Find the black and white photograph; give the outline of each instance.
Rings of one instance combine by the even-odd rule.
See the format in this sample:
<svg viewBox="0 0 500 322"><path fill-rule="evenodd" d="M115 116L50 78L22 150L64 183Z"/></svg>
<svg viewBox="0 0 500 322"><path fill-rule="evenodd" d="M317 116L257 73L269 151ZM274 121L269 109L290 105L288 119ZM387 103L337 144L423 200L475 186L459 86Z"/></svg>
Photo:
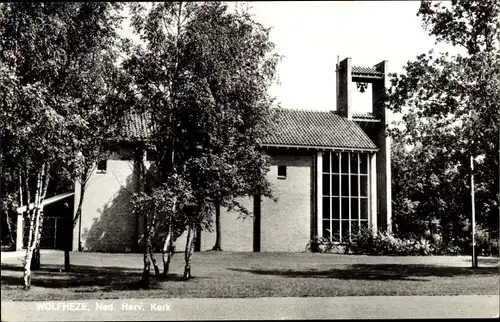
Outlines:
<svg viewBox="0 0 500 322"><path fill-rule="evenodd" d="M498 0L401 1L0 2L0 147L1 321L280 320L500 318L499 230L500 204L500 4Z"/></svg>

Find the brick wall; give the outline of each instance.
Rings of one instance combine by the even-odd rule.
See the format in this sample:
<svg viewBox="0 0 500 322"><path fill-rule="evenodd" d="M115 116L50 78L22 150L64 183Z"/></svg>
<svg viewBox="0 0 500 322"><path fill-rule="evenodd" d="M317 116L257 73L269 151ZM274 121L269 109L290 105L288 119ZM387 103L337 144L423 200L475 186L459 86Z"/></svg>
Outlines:
<svg viewBox="0 0 500 322"><path fill-rule="evenodd" d="M251 216L244 218L240 216L240 214L235 211L228 211L224 208L221 208L221 248L225 251L239 251L243 252L248 251L253 251L253 217ZM215 226L215 216L213 219L213 231L203 231L201 234L201 241L200 250L203 251L211 250L215 244L216 239ZM185 249L187 233L183 233L176 242L176 251L182 251ZM253 207L253 197L251 198L239 198L238 201L252 213Z"/></svg>
<svg viewBox="0 0 500 322"><path fill-rule="evenodd" d="M96 169L92 174L85 192L82 208L81 225L81 240L82 250L87 251L122 252L132 251L136 244L137 230L137 218L132 212L132 206L130 202L131 194L136 190L137 180L133 170L133 162L125 160L108 160L106 173L98 173ZM78 251L78 237L79 227L78 222L74 230L73 249ZM81 194L78 183L75 193L75 205Z"/></svg>
<svg viewBox="0 0 500 322"><path fill-rule="evenodd" d="M312 176L313 152L302 152L286 150L271 152L272 166L266 178L271 182L274 194L279 199L276 203L266 198L262 198L261 211L261 251L303 251L311 236ZM140 230L136 216L132 212L132 207L130 203L131 193L136 191L137 179L134 173L133 161L121 160L108 160L106 173L93 172L84 197L81 231L82 251L128 252L135 250ZM222 249L226 251L253 251L253 217L241 218L238 213L221 208ZM203 231L201 237L201 250L211 250L215 242L215 232ZM287 179L277 179L277 165L287 166ZM252 213L253 211L253 196L238 200ZM176 242L176 251L185 250L186 234L183 234ZM78 250L78 224L74 234L73 249ZM77 186L75 199L79 199L79 190Z"/></svg>
<svg viewBox="0 0 500 322"><path fill-rule="evenodd" d="M249 216L243 219L237 211L228 211L224 208L221 208L221 248L225 251L253 251L253 216ZM201 251L207 250L211 250L215 243L216 238L215 229L215 221L214 223L212 232L206 231L202 232L201 247ZM253 197L248 197L246 198L240 198L238 201L253 214Z"/></svg>
<svg viewBox="0 0 500 322"><path fill-rule="evenodd" d="M310 240L311 228L311 208L312 186L311 175L313 160L313 152L292 152L292 150L286 150L288 151L268 153L272 158L272 165L267 177L272 186L273 192L278 199L276 203L268 199L263 198L261 208L261 251L290 251L294 252L303 251ZM277 179L277 170L279 165L285 165L287 168L287 175L286 179Z"/></svg>
<svg viewBox="0 0 500 322"><path fill-rule="evenodd" d="M268 154L272 157L271 168L266 177L272 185L273 193L278 199L277 203L267 198L262 198L261 211L261 251L282 251L299 252L304 250L311 237L311 220L312 176L313 152L300 152L288 150L279 152L275 151ZM253 251L253 217L240 218L236 212L221 209L221 246L224 251ZM210 250L215 245L215 230L211 232L203 231L201 237L201 251ZM277 174L278 165L285 165L287 169L287 179L278 179ZM238 200L252 213L253 207L253 197L249 198L242 198ZM176 242L176 250L181 251L185 249L185 234Z"/></svg>

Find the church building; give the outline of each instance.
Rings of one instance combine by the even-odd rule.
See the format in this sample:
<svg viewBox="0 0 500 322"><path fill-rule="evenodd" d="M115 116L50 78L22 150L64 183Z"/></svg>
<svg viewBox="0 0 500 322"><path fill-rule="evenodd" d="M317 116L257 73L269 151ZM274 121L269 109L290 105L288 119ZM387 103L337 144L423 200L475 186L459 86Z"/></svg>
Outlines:
<svg viewBox="0 0 500 322"><path fill-rule="evenodd" d="M390 142L385 132L387 122L386 111L382 102L389 81L387 60L372 67L359 67L351 65L351 59L347 58L337 64L337 110L327 111L277 109L276 131L262 143L263 152L271 157L271 167L267 175L277 201L252 196L241 200L254 215L243 219L236 213L221 210L221 246L224 251L274 251L303 252L310 240L316 236L325 237L340 242L348 241L361 227L372 227L379 230L391 230L391 189ZM132 213L131 196L138 188L136 165L132 152L134 147L123 144L123 153L113 153L109 159L99 162L89 181L84 198L81 218L73 230L73 250L113 252L132 252L141 251L142 226L140 218ZM353 94L356 88L362 91L371 83L372 101L371 112L359 112L353 104ZM197 242L198 251L211 250L215 242L215 232L202 231ZM137 119L126 129L130 136L147 139L145 119ZM176 243L177 252L185 248L185 236L181 236ZM79 184L75 184L75 213L81 193ZM144 162L149 165L151 157L146 156Z"/></svg>

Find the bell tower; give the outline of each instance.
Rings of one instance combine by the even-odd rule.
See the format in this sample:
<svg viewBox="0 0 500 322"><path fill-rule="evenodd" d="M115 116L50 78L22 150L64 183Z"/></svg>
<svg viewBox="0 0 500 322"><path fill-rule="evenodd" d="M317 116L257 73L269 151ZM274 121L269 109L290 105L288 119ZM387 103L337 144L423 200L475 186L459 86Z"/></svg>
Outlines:
<svg viewBox="0 0 500 322"><path fill-rule="evenodd" d="M376 197L373 198L372 211L377 214L377 229L392 231L391 161L391 149L390 138L386 134L386 130L388 122L385 105L386 90L389 86L388 67L388 61L385 60L371 67L352 66L351 58L346 58L336 64L337 100L337 113L352 121L356 122L377 146L380 150L372 155L372 160L373 168L376 172L376 176L374 176L376 183ZM371 84L372 88L372 96L370 112L366 113L362 113L356 112L353 102L353 94L356 89L363 94L367 88Z"/></svg>

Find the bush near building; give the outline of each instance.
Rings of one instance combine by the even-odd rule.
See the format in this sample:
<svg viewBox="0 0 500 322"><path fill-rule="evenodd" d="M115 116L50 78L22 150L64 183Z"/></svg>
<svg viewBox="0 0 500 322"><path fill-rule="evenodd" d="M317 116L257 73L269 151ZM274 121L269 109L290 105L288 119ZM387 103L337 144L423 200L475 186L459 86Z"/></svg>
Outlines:
<svg viewBox="0 0 500 322"><path fill-rule="evenodd" d="M318 237L313 238L305 249L313 252L376 255L420 256L425 255L470 255L472 252L472 245L471 238L453 238L447 245L443 243L439 235L435 235L428 238L421 236L412 236L404 238L388 232L374 232L369 228L362 230L356 235L349 242L341 243L333 239ZM476 237L476 248L479 256L499 256L499 251L500 239L491 239L486 231L482 230L478 230Z"/></svg>

